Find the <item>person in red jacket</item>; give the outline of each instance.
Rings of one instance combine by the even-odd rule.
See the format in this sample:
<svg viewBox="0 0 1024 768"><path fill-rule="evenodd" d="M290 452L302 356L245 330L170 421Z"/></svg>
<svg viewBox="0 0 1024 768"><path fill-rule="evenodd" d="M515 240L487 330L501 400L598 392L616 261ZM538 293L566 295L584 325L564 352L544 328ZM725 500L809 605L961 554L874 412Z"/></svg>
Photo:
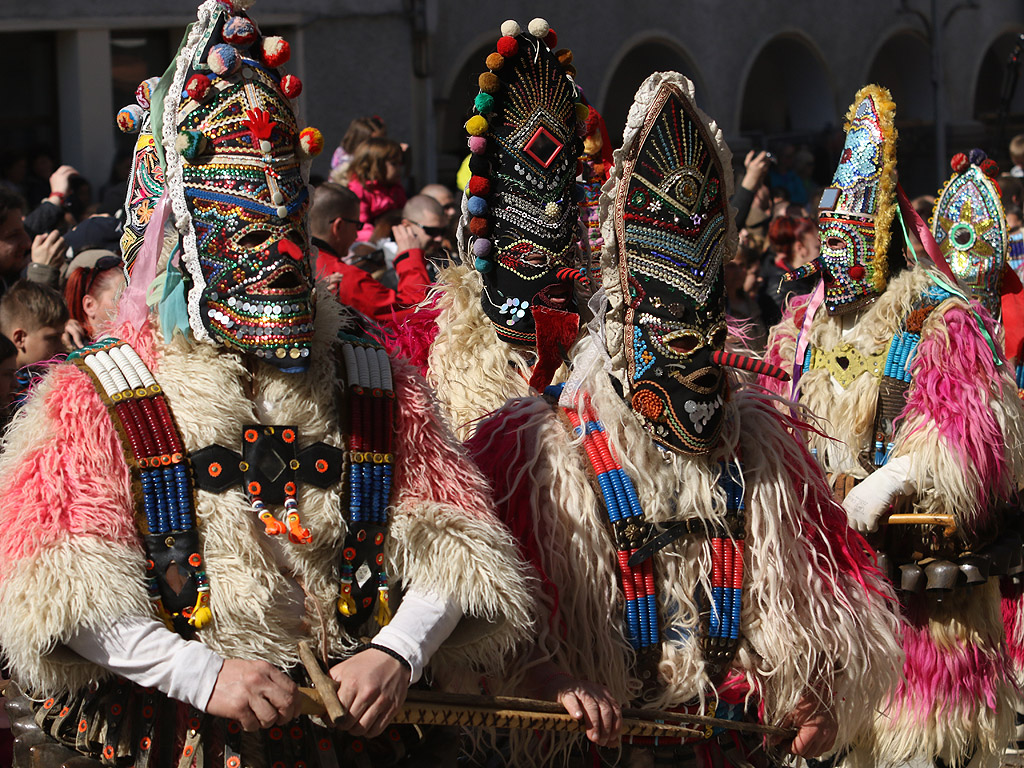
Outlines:
<svg viewBox="0 0 1024 768"><path fill-rule="evenodd" d="M359 231L359 199L351 190L329 181L316 189L309 219L312 242L320 250L316 262L316 276L325 281L340 303L353 308L383 324L399 321L407 315L415 305L424 299L430 283L424 252L430 241L430 236L420 227L404 222L393 229L398 251L394 264L398 289L392 290L375 278L373 273L384 268L384 252L357 259L348 253Z"/></svg>

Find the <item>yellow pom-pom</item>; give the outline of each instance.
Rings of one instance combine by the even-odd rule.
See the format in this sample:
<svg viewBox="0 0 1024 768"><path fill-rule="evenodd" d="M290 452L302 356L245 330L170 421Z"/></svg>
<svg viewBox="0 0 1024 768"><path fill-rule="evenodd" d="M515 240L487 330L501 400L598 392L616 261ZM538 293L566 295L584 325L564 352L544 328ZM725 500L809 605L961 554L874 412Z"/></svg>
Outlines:
<svg viewBox="0 0 1024 768"><path fill-rule="evenodd" d="M575 106L576 115L578 120L582 122L586 121L589 115L589 109L588 105L582 102L578 102Z"/></svg>
<svg viewBox="0 0 1024 768"><path fill-rule="evenodd" d="M324 140L321 132L317 129L313 127L307 127L300 132L299 139L299 144L302 152L309 157L314 157L322 152L324 144Z"/></svg>
<svg viewBox="0 0 1024 768"><path fill-rule="evenodd" d="M465 125L465 128L468 134L474 136L479 136L485 134L488 130L489 126L486 119L480 115L475 115L468 120Z"/></svg>

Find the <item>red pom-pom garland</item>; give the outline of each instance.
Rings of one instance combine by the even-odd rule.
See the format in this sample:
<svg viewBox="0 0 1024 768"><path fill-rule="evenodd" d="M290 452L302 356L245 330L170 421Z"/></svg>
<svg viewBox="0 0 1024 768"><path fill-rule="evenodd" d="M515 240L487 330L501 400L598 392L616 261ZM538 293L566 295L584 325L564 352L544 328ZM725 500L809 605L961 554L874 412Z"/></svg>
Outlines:
<svg viewBox="0 0 1024 768"><path fill-rule="evenodd" d="M496 48L498 53L504 58L507 58L516 56L518 52L518 41L513 37L504 36L498 39Z"/></svg>
<svg viewBox="0 0 1024 768"><path fill-rule="evenodd" d="M990 158L981 163L980 168L983 173L990 178L996 178L999 174L999 168L997 163Z"/></svg>
<svg viewBox="0 0 1024 768"><path fill-rule="evenodd" d="M544 38L544 43L549 49L554 50L557 45L558 38L556 32L552 28Z"/></svg>
<svg viewBox="0 0 1024 768"><path fill-rule="evenodd" d="M969 163L967 156L963 153L956 153L951 160L951 167L954 172L961 173L968 169Z"/></svg>
<svg viewBox="0 0 1024 768"><path fill-rule="evenodd" d="M283 93L288 99L295 99L302 93L302 82L298 77L289 74L284 76L281 80L280 86Z"/></svg>
<svg viewBox="0 0 1024 768"><path fill-rule="evenodd" d="M470 195L485 197L489 195L491 186L489 178L478 176L472 176L469 181L468 188Z"/></svg>
<svg viewBox="0 0 1024 768"><path fill-rule="evenodd" d="M490 232L490 223L488 219L481 217L474 217L470 220L469 227L471 234L477 237L486 237Z"/></svg>
<svg viewBox="0 0 1024 768"><path fill-rule="evenodd" d="M263 59L268 66L275 68L284 65L290 58L290 45L284 38L276 36L264 38L262 47Z"/></svg>
<svg viewBox="0 0 1024 768"><path fill-rule="evenodd" d="M201 74L195 74L187 82L185 89L191 99L198 101L203 101L209 93L211 82L208 76Z"/></svg>

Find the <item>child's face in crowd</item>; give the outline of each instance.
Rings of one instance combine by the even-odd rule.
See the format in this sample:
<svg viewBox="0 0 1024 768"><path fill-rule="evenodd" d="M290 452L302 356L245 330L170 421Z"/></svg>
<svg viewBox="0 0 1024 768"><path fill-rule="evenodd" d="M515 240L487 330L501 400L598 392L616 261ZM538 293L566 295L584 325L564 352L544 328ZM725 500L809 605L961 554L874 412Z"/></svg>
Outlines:
<svg viewBox="0 0 1024 768"><path fill-rule="evenodd" d="M17 361L18 366L29 365L51 359L56 355L65 351L62 339L63 329L43 326L33 331L26 332L21 340Z"/></svg>
<svg viewBox="0 0 1024 768"><path fill-rule="evenodd" d="M1006 214L1007 227L1012 231L1015 231L1021 228L1024 223L1020 217L1013 213Z"/></svg>
<svg viewBox="0 0 1024 768"><path fill-rule="evenodd" d="M5 408L10 405L14 390L15 374L17 367L17 355L12 356L0 361L0 408Z"/></svg>

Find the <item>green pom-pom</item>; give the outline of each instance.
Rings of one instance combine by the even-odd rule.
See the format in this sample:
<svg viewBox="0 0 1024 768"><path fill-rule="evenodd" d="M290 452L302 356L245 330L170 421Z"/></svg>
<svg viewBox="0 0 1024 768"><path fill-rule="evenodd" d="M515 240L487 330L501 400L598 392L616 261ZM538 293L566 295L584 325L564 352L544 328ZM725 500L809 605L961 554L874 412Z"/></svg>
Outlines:
<svg viewBox="0 0 1024 768"><path fill-rule="evenodd" d="M487 93L481 92L475 97L474 105L477 111L482 114L492 113L494 106L494 100L493 96Z"/></svg>
<svg viewBox="0 0 1024 768"><path fill-rule="evenodd" d="M179 133L175 142L175 146L177 150L185 160L191 162L195 160L202 154L206 147L207 142L206 138L200 131L194 130L186 130Z"/></svg>
<svg viewBox="0 0 1024 768"><path fill-rule="evenodd" d="M494 265L493 262L483 258L475 258L475 267L478 272L485 273L492 271Z"/></svg>

